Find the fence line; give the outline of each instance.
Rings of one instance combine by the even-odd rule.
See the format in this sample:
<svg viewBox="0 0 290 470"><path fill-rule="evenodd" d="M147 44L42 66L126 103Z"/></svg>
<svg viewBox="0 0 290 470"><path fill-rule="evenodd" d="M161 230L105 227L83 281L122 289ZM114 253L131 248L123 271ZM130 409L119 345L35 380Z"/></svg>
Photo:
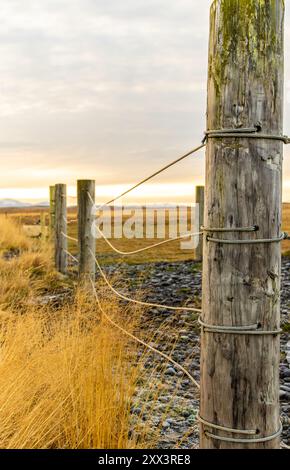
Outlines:
<svg viewBox="0 0 290 470"><path fill-rule="evenodd" d="M67 255L73 260L77 263L78 263L78 259L71 253L67 250L64 250Z"/></svg>
<svg viewBox="0 0 290 470"><path fill-rule="evenodd" d="M68 235L63 232L61 232L61 235L65 238L74 242L78 244L79 243L78 239L75 238Z"/></svg>
<svg viewBox="0 0 290 470"><path fill-rule="evenodd" d="M100 229L96 226L97 230L108 245L109 246L113 249L113 251L121 255L128 256L144 252L169 243L171 242L180 240L185 239L190 237L203 235L203 232L198 232L186 234L176 237L159 242L143 248L138 249L133 251L125 252L118 249L113 245Z"/></svg>
<svg viewBox="0 0 290 470"><path fill-rule="evenodd" d="M201 145L195 148L189 152L170 163L160 169L133 186L116 197L103 204L102 204L96 209L98 210L115 202L139 187L145 183L149 181L158 175L175 165L190 156L197 152L206 146L206 143L202 143Z"/></svg>
<svg viewBox="0 0 290 470"><path fill-rule="evenodd" d="M124 300L129 302L148 307L158 308L167 310L178 311L189 311L201 314L203 310L195 308L191 307L176 307L159 304L145 302L136 300L137 299L132 299L118 292L111 284L107 278L99 263L97 258L93 253L91 250L89 250L91 254L95 261L97 267L101 275L105 282L111 290L113 292L119 297Z"/></svg>
<svg viewBox="0 0 290 470"><path fill-rule="evenodd" d="M106 320L124 334L153 352L165 359L173 365L182 371L190 380L196 388L200 389L200 385L198 383L193 377L183 366L178 363L173 359L171 357L155 348L126 330L118 324L111 319L107 314L102 306L97 293L94 282L91 280L93 291L100 310Z"/></svg>

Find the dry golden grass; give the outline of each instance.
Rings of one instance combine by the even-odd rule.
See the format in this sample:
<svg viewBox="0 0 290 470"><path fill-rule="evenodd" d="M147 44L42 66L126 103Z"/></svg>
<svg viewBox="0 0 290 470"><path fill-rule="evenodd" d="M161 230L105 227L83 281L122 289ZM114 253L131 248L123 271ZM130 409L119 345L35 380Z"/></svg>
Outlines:
<svg viewBox="0 0 290 470"><path fill-rule="evenodd" d="M133 446L128 437L129 432L130 403L133 390L132 375L129 369L129 362L126 358L126 344L124 338L108 327L98 324L96 317L87 319L78 315L78 311L73 308L67 311L58 312L57 319L52 319L45 310L41 312L33 312L14 318L4 313L0 316L1 357L0 366L0 448L127 448Z"/></svg>
<svg viewBox="0 0 290 470"><path fill-rule="evenodd" d="M36 252L20 230L9 221L1 221L0 299L0 448L134 448L134 441L129 437L130 417L130 408L138 367L131 366L135 355L132 343L128 342L126 337L100 320L95 301L84 291L72 289L70 300L55 308L38 302L46 292L57 292L67 286L63 278L53 271L49 253L39 245ZM126 311L120 309L117 304L106 299L106 308L113 317L117 316L128 329L133 328L131 315L129 324ZM19 256L3 259L7 241L10 249L21 246L23 253Z"/></svg>
<svg viewBox="0 0 290 470"><path fill-rule="evenodd" d="M1 215L0 218L1 229L0 232L0 250L27 250L32 247L32 242L25 235L20 224L16 223L12 220Z"/></svg>

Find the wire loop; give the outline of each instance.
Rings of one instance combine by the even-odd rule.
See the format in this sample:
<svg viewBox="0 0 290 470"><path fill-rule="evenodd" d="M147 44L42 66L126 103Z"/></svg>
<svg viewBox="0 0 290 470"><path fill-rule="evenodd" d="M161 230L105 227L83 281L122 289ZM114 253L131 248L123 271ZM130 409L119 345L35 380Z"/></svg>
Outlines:
<svg viewBox="0 0 290 470"><path fill-rule="evenodd" d="M282 329L276 330L269 331L260 329L260 325L258 324L246 326L236 326L238 327L230 326L226 326L210 325L204 322L200 317L198 321L202 328L205 333L215 333L226 334L249 335L254 335L258 336L269 335L278 335L282 333Z"/></svg>
<svg viewBox="0 0 290 470"><path fill-rule="evenodd" d="M219 244L226 244L230 245L239 244L259 244L276 243L281 242L284 240L288 239L288 234L286 233L282 233L279 238L267 239L263 239L243 240L229 240L213 238L208 235L206 238L207 241Z"/></svg>
<svg viewBox="0 0 290 470"><path fill-rule="evenodd" d="M205 435L210 438L224 442L235 443L247 444L258 443L262 443L271 441L277 438L282 434L283 428L282 424L281 423L279 430L275 433L269 436L264 437L248 438L234 438L218 436L218 435L205 431Z"/></svg>
<svg viewBox="0 0 290 470"><path fill-rule="evenodd" d="M279 134L266 134L261 132L262 128L260 124L255 125L257 126L246 128L238 128L214 130L209 130L205 132L205 136L202 142L205 143L208 139L213 138L251 138L271 140L281 141L286 145L290 143L290 139L288 136Z"/></svg>

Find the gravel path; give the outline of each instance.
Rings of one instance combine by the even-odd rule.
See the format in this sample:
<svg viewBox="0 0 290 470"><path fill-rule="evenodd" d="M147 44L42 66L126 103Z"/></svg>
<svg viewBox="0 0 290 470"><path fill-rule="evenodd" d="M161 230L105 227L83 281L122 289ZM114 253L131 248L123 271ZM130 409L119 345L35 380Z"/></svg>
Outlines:
<svg viewBox="0 0 290 470"><path fill-rule="evenodd" d="M196 418L199 405L197 393L189 379L180 371L169 363L162 361L155 355L148 353L144 363L143 378L140 382L132 411L132 431L136 436L144 433L151 435L157 448L173 448L178 444L181 448L198 447L198 429ZM165 303L169 305L182 305L186 302L199 307L201 300L201 267L193 262L178 262L176 263L158 263L147 265L111 265L104 268L108 275L118 274L117 284L122 291L122 285L133 298L138 291L147 293L145 300L156 303ZM172 355L173 359L185 366L199 382L199 366L200 348L199 331L194 321L196 317L191 313L175 313L152 308L144 313L142 319L142 328L144 335L152 345L163 351ZM287 422L290 418L290 334L284 333L281 338L280 393L282 419L286 420L283 430L283 441L290 445L290 428ZM282 278L281 309L282 327L286 330L286 324L290 328L290 260L284 257L282 265ZM158 330L157 336L152 336Z"/></svg>

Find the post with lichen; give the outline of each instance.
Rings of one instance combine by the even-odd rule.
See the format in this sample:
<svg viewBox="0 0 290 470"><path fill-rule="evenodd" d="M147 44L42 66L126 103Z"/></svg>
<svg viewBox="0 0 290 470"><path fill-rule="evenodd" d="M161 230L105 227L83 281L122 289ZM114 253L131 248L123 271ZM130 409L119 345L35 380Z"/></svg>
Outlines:
<svg viewBox="0 0 290 470"><path fill-rule="evenodd" d="M55 248L55 264L57 271L65 275L67 271L67 237L66 239L67 231L67 224L66 219L67 215L66 184L56 184L55 187L55 238L54 242Z"/></svg>
<svg viewBox="0 0 290 470"><path fill-rule="evenodd" d="M260 136L249 137L250 130L240 137L208 135L206 166L205 223L206 234L204 243L202 328L201 347L201 401L200 412L201 432L200 447L209 449L220 448L279 448L280 415L279 410L279 329L281 246L278 240L281 235L281 192L283 143L272 136L282 135L283 119L283 50L284 0L214 0L210 14L210 29L207 126L209 130L256 128Z"/></svg>
<svg viewBox="0 0 290 470"><path fill-rule="evenodd" d="M55 239L54 238L55 230L55 187L54 185L49 187L49 198L50 202L49 215L49 235L51 240Z"/></svg>
<svg viewBox="0 0 290 470"><path fill-rule="evenodd" d="M95 280L95 261L94 257L95 253L96 241L94 237L93 226L95 218L93 210L95 198L95 180L78 180L77 185L78 211L78 229L79 251L79 276L83 285L87 285L90 289L91 285L90 280Z"/></svg>

